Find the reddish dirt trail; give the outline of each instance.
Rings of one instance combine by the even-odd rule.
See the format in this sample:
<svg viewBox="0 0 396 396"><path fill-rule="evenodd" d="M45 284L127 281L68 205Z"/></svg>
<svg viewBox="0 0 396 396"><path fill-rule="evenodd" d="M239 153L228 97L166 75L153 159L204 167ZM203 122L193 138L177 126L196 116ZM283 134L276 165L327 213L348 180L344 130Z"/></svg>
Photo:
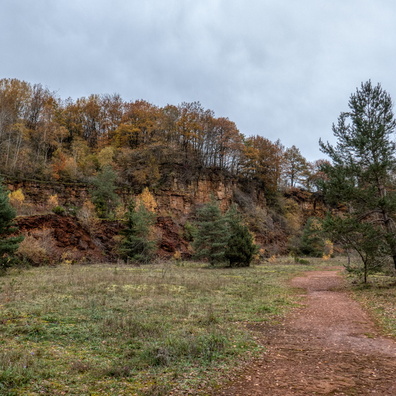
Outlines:
<svg viewBox="0 0 396 396"><path fill-rule="evenodd" d="M260 325L253 328L266 349L264 356L253 364L243 375L228 388L219 391L216 395L244 396L268 395L272 396L311 395L396 395L396 342L380 336L368 314L342 290L343 279L335 271L313 271L292 280L293 285L307 290L304 306L291 312L281 325Z"/></svg>

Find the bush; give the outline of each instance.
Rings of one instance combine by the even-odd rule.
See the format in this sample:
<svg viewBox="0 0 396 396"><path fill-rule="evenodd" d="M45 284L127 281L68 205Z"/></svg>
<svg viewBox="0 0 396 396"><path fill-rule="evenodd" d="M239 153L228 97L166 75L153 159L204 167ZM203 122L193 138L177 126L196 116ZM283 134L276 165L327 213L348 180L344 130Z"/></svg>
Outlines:
<svg viewBox="0 0 396 396"><path fill-rule="evenodd" d="M52 212L57 215L65 215L66 211L67 210L63 207L58 205L53 208L52 207Z"/></svg>
<svg viewBox="0 0 396 396"><path fill-rule="evenodd" d="M21 242L16 253L19 258L23 261L29 264L37 266L45 264L48 264L49 260L49 256L46 250L40 243L37 239L29 235Z"/></svg>

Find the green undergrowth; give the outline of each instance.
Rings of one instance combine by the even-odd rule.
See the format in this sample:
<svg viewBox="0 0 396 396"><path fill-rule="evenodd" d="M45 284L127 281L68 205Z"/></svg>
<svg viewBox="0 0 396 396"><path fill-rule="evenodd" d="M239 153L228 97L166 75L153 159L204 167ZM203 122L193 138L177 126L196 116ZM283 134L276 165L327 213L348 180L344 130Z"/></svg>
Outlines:
<svg viewBox="0 0 396 396"><path fill-rule="evenodd" d="M45 267L11 271L0 279L0 395L152 395L187 394L189 390L196 395L202 394L262 350L245 326L246 322L262 322L276 319L294 304L294 292L285 282L299 272L313 268L283 261L239 269L211 268L195 263L165 263L137 267L113 265L100 265Z"/></svg>
<svg viewBox="0 0 396 396"><path fill-rule="evenodd" d="M391 336L396 337L396 278L394 277L382 275L371 275L368 280L368 284L362 284L354 285L352 288L355 298L366 307L386 334Z"/></svg>

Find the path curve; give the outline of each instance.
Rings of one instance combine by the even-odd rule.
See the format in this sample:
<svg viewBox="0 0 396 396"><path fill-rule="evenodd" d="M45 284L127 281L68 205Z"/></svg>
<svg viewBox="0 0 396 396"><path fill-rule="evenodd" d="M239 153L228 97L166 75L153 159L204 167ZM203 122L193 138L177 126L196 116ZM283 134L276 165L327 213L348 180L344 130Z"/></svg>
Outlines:
<svg viewBox="0 0 396 396"><path fill-rule="evenodd" d="M336 271L310 271L299 277L293 279L292 285L306 290L306 297L301 308L292 311L281 325L262 325L250 326L257 334L262 343L267 348L263 358L257 361L237 380L231 386L216 393L218 395L237 396L278 395L284 396L301 395L307 396L316 395L331 395L335 396L348 395L374 395L389 396L396 395L396 342L381 336L369 316L356 301L352 300L342 289L343 279Z"/></svg>

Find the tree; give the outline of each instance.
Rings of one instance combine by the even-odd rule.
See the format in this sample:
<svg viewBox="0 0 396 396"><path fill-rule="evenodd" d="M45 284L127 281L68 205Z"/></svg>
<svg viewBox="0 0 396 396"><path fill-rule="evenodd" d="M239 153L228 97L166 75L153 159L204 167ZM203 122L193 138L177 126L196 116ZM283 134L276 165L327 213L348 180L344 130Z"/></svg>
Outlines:
<svg viewBox="0 0 396 396"><path fill-rule="evenodd" d="M197 226L194 232L193 246L195 251L195 257L207 259L211 265L228 261L231 267L240 267L249 266L257 249L253 241L253 237L233 205L226 214L222 213L217 202L213 198L210 202L202 207L197 214Z"/></svg>
<svg viewBox="0 0 396 396"><path fill-rule="evenodd" d="M396 124L392 109L392 101L390 96L379 84L375 86L369 81L362 84L350 98L349 103L349 111L341 113L338 119L338 123L333 125L333 132L337 140L336 146L320 141L320 149L331 158L332 163L324 163L322 169L325 175L322 185L327 202L331 205L344 208L343 215L339 220L337 227L342 230L340 223L368 225L381 239L387 248L387 254L391 256L396 269L396 192L394 179L396 166L394 135ZM368 242L368 238L360 238L360 247ZM331 231L333 227L329 225L326 230ZM364 233L370 236L371 232Z"/></svg>
<svg viewBox="0 0 396 396"><path fill-rule="evenodd" d="M283 170L283 175L285 179L287 186L294 187L298 184L302 184L307 175L308 168L308 164L306 159L302 155L300 151L297 147L293 145L292 147L286 149L284 153Z"/></svg>
<svg viewBox="0 0 396 396"><path fill-rule="evenodd" d="M135 201L132 201L129 206L126 216L125 227L121 232L123 238L120 245L119 251L122 258L130 261L142 263L150 261L155 253L156 243L149 238L150 233L150 229L154 223L155 218L155 214L146 209L142 203L136 207Z"/></svg>
<svg viewBox="0 0 396 396"><path fill-rule="evenodd" d="M257 251L257 247L254 243L253 237L248 228L242 221L234 206L227 212L227 218L230 230L230 236L228 240L225 253L225 257L229 262L231 267L248 267Z"/></svg>
<svg viewBox="0 0 396 396"><path fill-rule="evenodd" d="M102 170L92 181L93 186L92 195L92 200L96 207L99 216L106 217L110 217L118 203L119 199L115 191L116 187L115 183L116 179L116 174L110 166L105 166Z"/></svg>
<svg viewBox="0 0 396 396"><path fill-rule="evenodd" d="M279 140L274 143L267 139L261 136L253 136L246 139L243 151L242 168L242 173L246 176L250 177L262 183L263 187L269 198L275 196L278 190L281 172L283 157L283 147Z"/></svg>
<svg viewBox="0 0 396 396"><path fill-rule="evenodd" d="M10 204L9 201L8 195L2 184L2 180L0 178L0 269L4 269L10 266L12 262L12 254L16 251L18 247L20 242L24 239L23 236L9 236L14 233L18 230L13 226L13 221L16 215L15 211Z"/></svg>
<svg viewBox="0 0 396 396"><path fill-rule="evenodd" d="M197 215L197 226L194 237L193 246L196 258L203 258L208 260L211 265L213 265L226 261L225 254L230 235L227 218L222 213L217 202L212 197L211 201L198 210Z"/></svg>
<svg viewBox="0 0 396 396"><path fill-rule="evenodd" d="M308 256L315 257L322 257L324 253L325 243L323 237L322 225L317 218L309 218L303 230L298 248L298 253Z"/></svg>
<svg viewBox="0 0 396 396"><path fill-rule="evenodd" d="M382 234L379 234L377 229L373 224L366 222L356 222L353 217L349 217L345 218L328 216L323 223L323 228L330 236L332 240L342 245L348 251L351 249L357 253L364 266L360 269L352 269L359 274L362 274L364 283L367 283L368 273L379 270L382 263L382 259L386 250L386 245ZM349 263L345 266L350 272L352 268Z"/></svg>

